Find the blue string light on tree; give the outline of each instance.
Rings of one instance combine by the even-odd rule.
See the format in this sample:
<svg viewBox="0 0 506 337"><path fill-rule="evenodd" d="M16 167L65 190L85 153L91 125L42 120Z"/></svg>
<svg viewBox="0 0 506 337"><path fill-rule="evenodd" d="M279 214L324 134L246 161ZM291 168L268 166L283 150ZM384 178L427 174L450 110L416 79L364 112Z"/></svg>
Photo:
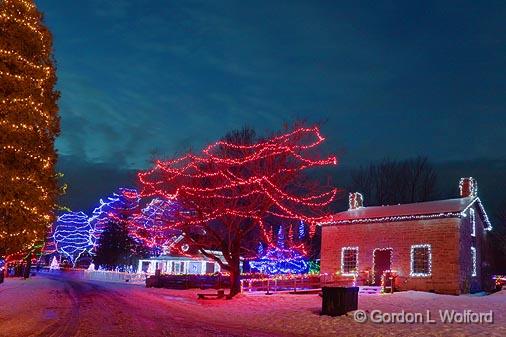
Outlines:
<svg viewBox="0 0 506 337"><path fill-rule="evenodd" d="M177 213L181 211L180 205L176 202L155 198L147 205L142 209L140 213L133 216L130 222L130 231L131 235L151 248L160 249L167 249L171 244L176 239L181 235L181 231L172 228L171 224L175 223Z"/></svg>
<svg viewBox="0 0 506 337"><path fill-rule="evenodd" d="M262 242L259 242L258 249L257 247L257 252L258 256L262 256L264 253L264 248Z"/></svg>
<svg viewBox="0 0 506 337"><path fill-rule="evenodd" d="M81 254L90 253L94 245L94 241L93 230L88 220L88 216L82 212L72 212L64 214L57 219L54 230L54 243L55 241L57 251L68 258L74 267Z"/></svg>
<svg viewBox="0 0 506 337"><path fill-rule="evenodd" d="M305 236L305 225L303 221L301 220L300 220L298 232L298 236L299 240L302 240Z"/></svg>
<svg viewBox="0 0 506 337"><path fill-rule="evenodd" d="M120 188L118 193L113 193L113 195L99 201L99 206L95 208L90 219L90 222L95 232L95 235L98 240L108 222L116 222L126 220L138 209L140 200L137 190L125 188Z"/></svg>
<svg viewBox="0 0 506 337"><path fill-rule="evenodd" d="M280 226L278 232L277 242L277 246L281 248L285 248L285 242L286 242L285 238L285 234L283 226Z"/></svg>
<svg viewBox="0 0 506 337"><path fill-rule="evenodd" d="M251 268L261 273L273 275L274 274L304 274L308 272L309 268L308 259L303 254L303 252L295 247L289 249L277 247L269 247L265 255L258 259L250 261Z"/></svg>

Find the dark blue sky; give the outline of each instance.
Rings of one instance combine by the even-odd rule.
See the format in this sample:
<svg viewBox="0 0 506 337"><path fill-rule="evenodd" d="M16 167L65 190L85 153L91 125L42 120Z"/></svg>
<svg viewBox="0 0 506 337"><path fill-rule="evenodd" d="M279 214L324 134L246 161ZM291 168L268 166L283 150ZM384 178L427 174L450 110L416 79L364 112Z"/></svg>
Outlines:
<svg viewBox="0 0 506 337"><path fill-rule="evenodd" d="M62 133L57 142L63 172L68 168L84 175L91 169L125 170L146 168L152 155L170 155L190 147L197 148L220 137L229 130L249 124L263 133L281 128L282 124L301 118L317 122L321 121L331 149L342 154L341 161L352 166L387 157L398 158L427 155L436 162L479 159L506 160L506 113L506 2L502 1L222 1L167 1L101 0L71 1L37 0L54 35L55 57L58 64Z"/></svg>

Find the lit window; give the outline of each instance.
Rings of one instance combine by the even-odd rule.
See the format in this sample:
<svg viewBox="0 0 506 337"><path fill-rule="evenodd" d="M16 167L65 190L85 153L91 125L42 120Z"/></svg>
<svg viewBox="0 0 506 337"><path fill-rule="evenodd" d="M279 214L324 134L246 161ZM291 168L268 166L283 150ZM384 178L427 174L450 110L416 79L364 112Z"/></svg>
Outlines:
<svg viewBox="0 0 506 337"><path fill-rule="evenodd" d="M352 276L357 274L358 268L358 247L343 247L341 254L341 269L342 275L348 276Z"/></svg>
<svg viewBox="0 0 506 337"><path fill-rule="evenodd" d="M476 228L475 215L475 211L472 207L470 210L470 214L471 230L471 236L476 236Z"/></svg>
<svg viewBox="0 0 506 337"><path fill-rule="evenodd" d="M475 247L471 247L472 266L472 277L477 276L477 256L476 249Z"/></svg>
<svg viewBox="0 0 506 337"><path fill-rule="evenodd" d="M427 244L421 244L417 245L411 245L411 267L410 276L415 277L426 277L431 276L432 260L431 245Z"/></svg>

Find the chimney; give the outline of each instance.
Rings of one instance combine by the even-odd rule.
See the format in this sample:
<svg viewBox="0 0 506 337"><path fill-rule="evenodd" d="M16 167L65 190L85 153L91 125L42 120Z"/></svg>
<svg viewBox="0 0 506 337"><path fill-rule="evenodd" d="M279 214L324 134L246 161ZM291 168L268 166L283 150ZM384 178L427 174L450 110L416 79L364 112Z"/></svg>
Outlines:
<svg viewBox="0 0 506 337"><path fill-rule="evenodd" d="M460 193L460 197L464 198L465 197L475 197L477 196L478 188L477 182L474 178L470 177L465 177L467 178L461 178L459 184Z"/></svg>
<svg viewBox="0 0 506 337"><path fill-rule="evenodd" d="M349 210L352 210L357 209L363 207L363 198L362 194L358 192L354 192L349 194Z"/></svg>

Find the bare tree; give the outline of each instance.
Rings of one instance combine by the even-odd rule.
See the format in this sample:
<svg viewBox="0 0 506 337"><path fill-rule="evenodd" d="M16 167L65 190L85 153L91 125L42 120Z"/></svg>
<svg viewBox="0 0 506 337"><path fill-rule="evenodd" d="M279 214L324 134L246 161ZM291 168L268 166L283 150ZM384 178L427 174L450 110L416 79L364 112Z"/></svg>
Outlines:
<svg viewBox="0 0 506 337"><path fill-rule="evenodd" d="M366 197L366 202L370 205L379 205L420 202L434 199L436 192L436 185L437 175L434 169L426 157L417 157L417 158L400 161L390 160L386 159L378 163L373 163L368 166L360 168L352 172L352 179L351 190L363 193Z"/></svg>
<svg viewBox="0 0 506 337"><path fill-rule="evenodd" d="M157 161L152 169L138 174L143 195L162 197L168 200L176 200L185 209L192 212L180 212L176 223L166 224L171 228L182 230L202 254L216 261L222 268L230 273L231 285L230 298L240 291L240 257L254 256L260 239L272 245L272 223L296 221L302 220L308 225L310 233L314 233L317 222L325 219L327 206L334 200L338 189L323 185L304 174L305 169L327 166L337 164L334 156L321 158L318 147L324 140L317 127L295 127L280 134L259 140L252 129L247 128L229 133L225 138L207 147L199 154L189 153L182 157L164 161ZM224 258L215 254L213 250L219 250Z"/></svg>

